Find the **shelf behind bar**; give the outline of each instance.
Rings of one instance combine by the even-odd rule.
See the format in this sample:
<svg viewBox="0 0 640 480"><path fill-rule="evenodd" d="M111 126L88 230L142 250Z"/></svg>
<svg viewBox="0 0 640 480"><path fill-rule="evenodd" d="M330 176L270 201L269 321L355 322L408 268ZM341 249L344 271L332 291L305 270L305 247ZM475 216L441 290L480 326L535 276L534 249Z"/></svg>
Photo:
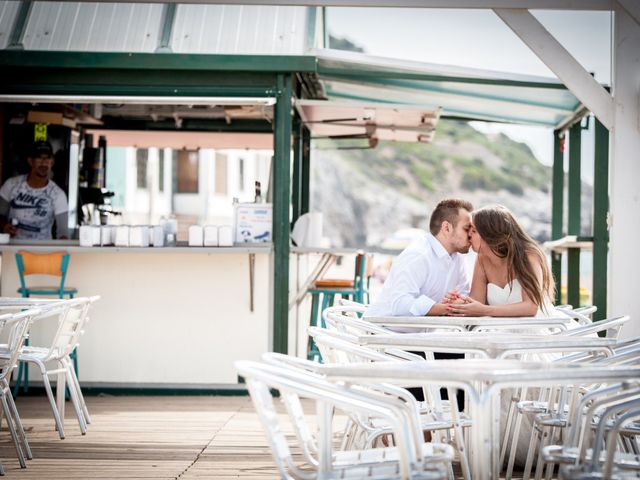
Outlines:
<svg viewBox="0 0 640 480"><path fill-rule="evenodd" d="M547 251L558 252L564 252L571 248L575 248L583 250L592 250L593 246L593 237L587 237L571 235L560 238L557 240L544 242L543 246Z"/></svg>

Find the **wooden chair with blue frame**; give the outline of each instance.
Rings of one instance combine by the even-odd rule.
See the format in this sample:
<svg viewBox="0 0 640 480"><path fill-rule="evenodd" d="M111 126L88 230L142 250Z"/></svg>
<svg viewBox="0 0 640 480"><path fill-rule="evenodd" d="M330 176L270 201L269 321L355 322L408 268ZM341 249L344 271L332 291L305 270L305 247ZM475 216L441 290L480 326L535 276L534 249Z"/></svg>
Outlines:
<svg viewBox="0 0 640 480"><path fill-rule="evenodd" d="M312 296L311 316L310 325L325 327L322 317L322 312L328 307L333 306L337 294L342 298L349 299L359 303L369 302L369 282L372 270L372 260L371 255L360 253L355 257L354 280L346 279L319 279L315 283L308 291ZM309 339L308 356L310 359L321 358L320 353L312 339Z"/></svg>
<svg viewBox="0 0 640 480"><path fill-rule="evenodd" d="M62 299L66 297L73 299L78 292L76 288L65 285L70 258L70 254L64 251L37 253L22 250L16 253L16 261L21 287L16 291L23 297L27 298L33 296L56 296ZM19 367L14 390L14 396L18 393L19 388L23 384L23 390L27 393L29 384L29 375L28 368L21 362ZM27 286L27 278L32 275L51 277L58 277L58 285L34 286ZM77 372L77 355L74 351L71 357Z"/></svg>

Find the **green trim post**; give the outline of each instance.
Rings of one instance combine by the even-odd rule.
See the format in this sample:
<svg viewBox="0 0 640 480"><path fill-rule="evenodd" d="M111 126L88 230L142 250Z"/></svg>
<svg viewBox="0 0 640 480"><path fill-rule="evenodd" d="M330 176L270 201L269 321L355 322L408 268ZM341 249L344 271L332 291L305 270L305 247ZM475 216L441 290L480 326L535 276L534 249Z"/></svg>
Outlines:
<svg viewBox="0 0 640 480"><path fill-rule="evenodd" d="M607 264L609 233L607 220L609 209L608 187L609 175L609 132L603 124L596 119L595 130L594 187L593 247L593 302L598 308L593 317L596 321L607 317Z"/></svg>
<svg viewBox="0 0 640 480"><path fill-rule="evenodd" d="M274 290L273 313L273 351L286 354L288 350L288 304L289 282L289 239L290 225L289 221L290 197L291 149L292 117L292 74L287 74L277 74L276 91L274 142L273 188L273 229L274 251Z"/></svg>
<svg viewBox="0 0 640 480"><path fill-rule="evenodd" d="M291 198L292 212L291 225L293 226L300 215L301 199L302 147L302 123L297 115L294 117L293 136L293 161L292 184Z"/></svg>
<svg viewBox="0 0 640 480"><path fill-rule="evenodd" d="M552 175L552 223L551 240L558 240L564 236L563 208L564 198L564 151L563 146L564 140L564 133L556 130L554 133L554 155ZM551 267L556 285L556 296L555 300L556 304L562 303L561 296L562 264L562 254L558 252L551 252Z"/></svg>
<svg viewBox="0 0 640 480"><path fill-rule="evenodd" d="M163 11L163 17L162 28L159 41L159 44L156 50L156 53L172 53L171 44L171 40L174 24L177 5L172 3L168 4L165 4Z"/></svg>
<svg viewBox="0 0 640 480"><path fill-rule="evenodd" d="M7 47L8 50L24 50L23 42L23 37L30 14L32 6L32 1L22 1L13 23L8 42Z"/></svg>
<svg viewBox="0 0 640 480"><path fill-rule="evenodd" d="M305 51L311 50L316 47L316 33L318 13L318 9L323 7L306 7L307 12L306 27L307 34L305 40Z"/></svg>
<svg viewBox="0 0 640 480"><path fill-rule="evenodd" d="M579 236L581 232L581 141L582 127L579 121L570 128L569 137L569 168L568 191L568 234ZM580 249L568 248L567 285L567 302L575 307L580 306L580 267L579 263L580 259Z"/></svg>
<svg viewBox="0 0 640 480"><path fill-rule="evenodd" d="M309 129L303 126L302 133L302 157L301 180L301 196L300 213L301 215L309 212L310 206L309 198L310 196L310 162L311 140L311 134Z"/></svg>
<svg viewBox="0 0 640 480"><path fill-rule="evenodd" d="M328 16L327 13L327 7L323 5L322 10L322 22L323 44L323 48L327 49L331 48L330 43L330 38L327 25Z"/></svg>

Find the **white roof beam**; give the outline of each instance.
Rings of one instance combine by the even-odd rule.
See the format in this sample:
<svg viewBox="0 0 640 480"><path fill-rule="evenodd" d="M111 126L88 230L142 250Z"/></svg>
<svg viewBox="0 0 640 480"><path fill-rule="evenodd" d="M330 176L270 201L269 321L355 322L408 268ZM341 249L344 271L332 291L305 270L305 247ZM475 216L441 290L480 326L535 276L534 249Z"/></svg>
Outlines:
<svg viewBox="0 0 640 480"><path fill-rule="evenodd" d="M187 3L196 4L256 5L301 6L328 6L351 7L377 7L410 8L482 9L505 8L539 9L550 10L612 10L612 0L188 0ZM185 3L185 0L110 0L115 3ZM86 2L100 2L104 0L82 0ZM78 0L53 0L58 1L76 2ZM627 0L631 2L636 0Z"/></svg>
<svg viewBox="0 0 640 480"><path fill-rule="evenodd" d="M572 92L608 129L612 129L614 121L614 102L612 96L575 59L544 27L527 9L494 9L494 11L516 34L556 75Z"/></svg>
<svg viewBox="0 0 640 480"><path fill-rule="evenodd" d="M640 2L637 0L618 0L617 2L629 15L639 26L640 24Z"/></svg>

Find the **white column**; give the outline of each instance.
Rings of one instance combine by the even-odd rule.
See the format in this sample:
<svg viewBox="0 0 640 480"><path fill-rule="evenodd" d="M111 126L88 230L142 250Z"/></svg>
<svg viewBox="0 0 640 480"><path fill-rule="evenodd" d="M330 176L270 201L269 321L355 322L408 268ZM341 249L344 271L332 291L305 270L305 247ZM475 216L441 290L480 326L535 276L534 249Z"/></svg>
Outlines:
<svg viewBox="0 0 640 480"><path fill-rule="evenodd" d="M614 124L611 139L610 188L610 210L611 216L609 282L609 316L627 314L631 316L631 320L622 332L625 337L640 335L640 306L637 277L640 273L640 129L640 27L622 8L617 7L615 14L613 53L613 94L615 103Z"/></svg>

